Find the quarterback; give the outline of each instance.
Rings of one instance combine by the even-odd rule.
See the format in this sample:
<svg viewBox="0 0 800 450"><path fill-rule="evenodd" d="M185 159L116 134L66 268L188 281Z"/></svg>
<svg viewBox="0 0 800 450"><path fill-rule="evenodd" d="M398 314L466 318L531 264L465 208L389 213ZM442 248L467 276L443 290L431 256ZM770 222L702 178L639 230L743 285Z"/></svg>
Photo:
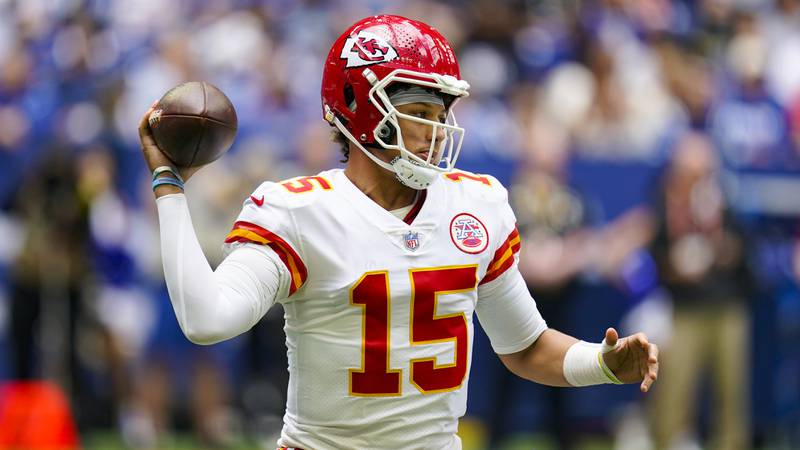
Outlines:
<svg viewBox="0 0 800 450"><path fill-rule="evenodd" d="M501 360L515 375L552 386L581 386L605 383L638 383L645 393L658 375L658 349L641 333L621 339L613 328L607 329L602 344L585 343L547 327L517 268L520 239L505 188L493 177L454 169L464 135L452 112L459 99L468 95L469 84L461 78L454 52L439 32L424 23L396 16L375 16L359 20L335 41L325 62L322 86L322 113L342 145L347 167L275 183L263 182L247 199L226 240L227 257L212 271L197 241L181 183L155 183L164 270L172 303L182 330L193 343L212 344L248 331L276 301L283 305L290 378L287 404L279 447L309 449L461 449L456 426L465 412L475 314L480 320ZM139 126L143 155L155 179L186 180L196 169L173 168L154 142L147 122L148 110Z"/></svg>

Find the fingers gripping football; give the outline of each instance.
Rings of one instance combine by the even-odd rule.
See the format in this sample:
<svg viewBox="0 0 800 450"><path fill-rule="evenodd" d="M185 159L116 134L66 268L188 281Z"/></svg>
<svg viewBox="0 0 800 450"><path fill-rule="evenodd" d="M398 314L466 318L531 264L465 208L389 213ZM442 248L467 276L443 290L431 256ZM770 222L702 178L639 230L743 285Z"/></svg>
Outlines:
<svg viewBox="0 0 800 450"><path fill-rule="evenodd" d="M155 101L145 113L140 120L138 128L141 148L144 158L150 172L161 166L168 166L175 167L174 163L163 153L154 140L149 123L149 119L156 106L159 101ZM184 180L188 180L200 167L177 167L179 173Z"/></svg>

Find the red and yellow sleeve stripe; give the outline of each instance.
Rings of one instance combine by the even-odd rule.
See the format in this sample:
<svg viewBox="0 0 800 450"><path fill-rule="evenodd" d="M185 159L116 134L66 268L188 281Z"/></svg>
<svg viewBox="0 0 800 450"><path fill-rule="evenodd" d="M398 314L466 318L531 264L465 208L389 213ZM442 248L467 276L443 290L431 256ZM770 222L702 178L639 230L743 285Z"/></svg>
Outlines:
<svg viewBox="0 0 800 450"><path fill-rule="evenodd" d="M275 251L283 262L291 274L291 279L289 295L292 295L295 291L301 287L306 280L308 275L307 269L300 257L288 243L277 235L257 225L248 222L240 221L235 223L232 229L226 238L224 243L231 243L240 242L267 245Z"/></svg>
<svg viewBox="0 0 800 450"><path fill-rule="evenodd" d="M497 278L504 273L507 269L513 265L514 261L514 255L519 252L521 245L521 239L517 228L515 227L508 237L495 253L492 261L489 265L485 275L479 284L485 284Z"/></svg>

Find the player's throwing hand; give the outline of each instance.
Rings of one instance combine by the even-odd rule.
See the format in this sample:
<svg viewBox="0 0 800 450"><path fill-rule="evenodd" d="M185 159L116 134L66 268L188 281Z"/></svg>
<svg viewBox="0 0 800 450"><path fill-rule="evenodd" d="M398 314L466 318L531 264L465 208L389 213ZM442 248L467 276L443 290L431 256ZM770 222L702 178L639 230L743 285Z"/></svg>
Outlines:
<svg viewBox="0 0 800 450"><path fill-rule="evenodd" d="M604 347L603 357L606 364L622 383L632 383L641 381L640 390L647 393L657 378L659 369L658 354L658 348L656 344L650 343L644 333L639 333L620 339L617 332L614 328L607 328L605 335L604 343L609 347Z"/></svg>
<svg viewBox="0 0 800 450"><path fill-rule="evenodd" d="M142 152L150 172L161 166L175 166L158 147L153 137L148 120L157 103L157 100L148 109L141 118L138 129ZM200 167L178 167L177 170L184 181L188 180Z"/></svg>

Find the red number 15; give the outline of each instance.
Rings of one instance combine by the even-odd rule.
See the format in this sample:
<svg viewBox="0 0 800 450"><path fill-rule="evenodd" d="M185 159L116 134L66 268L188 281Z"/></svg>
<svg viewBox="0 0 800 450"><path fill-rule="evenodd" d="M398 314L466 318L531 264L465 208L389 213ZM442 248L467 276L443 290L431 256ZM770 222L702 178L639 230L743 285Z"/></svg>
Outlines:
<svg viewBox="0 0 800 450"><path fill-rule="evenodd" d="M437 295L471 291L477 286L477 265L409 270L412 288L410 332L411 344L415 346L443 342L453 342L455 355L453 364L437 365L435 358L412 359L410 380L423 394L453 390L460 387L465 377L468 364L468 331L464 312L436 316ZM350 394L357 396L389 396L401 394L401 370L389 368L390 336L390 295L387 271L365 273L351 290L350 299L351 304L362 307L362 365L360 369L349 369Z"/></svg>

